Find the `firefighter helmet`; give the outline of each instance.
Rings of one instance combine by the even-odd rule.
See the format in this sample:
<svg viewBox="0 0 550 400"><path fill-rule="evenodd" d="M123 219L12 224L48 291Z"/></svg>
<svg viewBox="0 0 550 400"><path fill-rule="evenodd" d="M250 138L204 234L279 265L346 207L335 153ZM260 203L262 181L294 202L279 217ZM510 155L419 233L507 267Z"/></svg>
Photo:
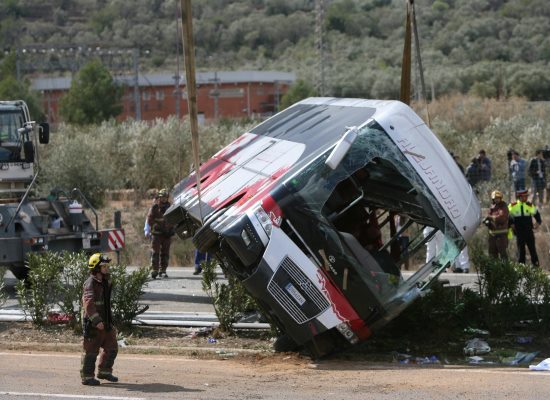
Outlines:
<svg viewBox="0 0 550 400"><path fill-rule="evenodd" d="M163 188L164 189L162 189L158 192L158 196L159 198L162 197L168 197L168 192L167 190Z"/></svg>
<svg viewBox="0 0 550 400"><path fill-rule="evenodd" d="M491 199L494 200L497 198L503 198L503 194L498 190L493 190L491 194Z"/></svg>
<svg viewBox="0 0 550 400"><path fill-rule="evenodd" d="M103 265L107 264L111 262L111 259L102 255L101 253L94 253L89 259L88 263L88 267L91 271L92 270Z"/></svg>

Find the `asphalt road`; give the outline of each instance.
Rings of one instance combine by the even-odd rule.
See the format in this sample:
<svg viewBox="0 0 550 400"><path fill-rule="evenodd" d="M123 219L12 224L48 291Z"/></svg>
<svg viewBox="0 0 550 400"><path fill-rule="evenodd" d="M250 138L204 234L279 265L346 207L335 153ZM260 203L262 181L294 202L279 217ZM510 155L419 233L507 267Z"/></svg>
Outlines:
<svg viewBox="0 0 550 400"><path fill-rule="evenodd" d="M181 357L120 354L116 361L115 372L120 378L119 383L104 383L98 387L82 386L78 375L80 354L64 353L32 353L2 352L0 356L0 399L7 399L116 399L122 400L145 399L270 399L315 400L412 399L416 400L435 399L468 399L483 400L506 399L547 399L550 391L550 372L537 372L522 368L506 368L386 364L362 361L325 360L317 362L284 355L265 358L248 358L244 360L200 360Z"/></svg>

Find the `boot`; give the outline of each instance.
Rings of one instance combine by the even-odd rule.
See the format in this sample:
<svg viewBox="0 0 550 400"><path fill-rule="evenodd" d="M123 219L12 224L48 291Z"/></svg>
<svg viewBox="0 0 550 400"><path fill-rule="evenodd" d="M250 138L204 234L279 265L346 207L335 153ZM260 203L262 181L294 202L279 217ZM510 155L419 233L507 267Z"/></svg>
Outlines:
<svg viewBox="0 0 550 400"><path fill-rule="evenodd" d="M94 378L95 377L89 377L91 378L86 378L82 380L82 383L83 385L96 386L100 385L100 381Z"/></svg>
<svg viewBox="0 0 550 400"><path fill-rule="evenodd" d="M97 378L109 381L110 382L118 382L118 377L115 376L110 373L98 373L97 376Z"/></svg>

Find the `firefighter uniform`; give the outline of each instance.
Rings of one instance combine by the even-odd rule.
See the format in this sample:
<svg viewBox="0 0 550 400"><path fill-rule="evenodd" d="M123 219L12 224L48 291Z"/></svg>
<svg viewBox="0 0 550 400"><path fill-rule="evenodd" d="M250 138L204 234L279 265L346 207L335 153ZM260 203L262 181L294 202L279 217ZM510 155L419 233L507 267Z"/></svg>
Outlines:
<svg viewBox="0 0 550 400"><path fill-rule="evenodd" d="M110 260L97 253L91 256L89 264L91 275L85 282L83 287L82 310L83 331L84 335L83 344L84 351L81 362L81 373L82 383L86 385L98 385L100 381L94 380L95 364L100 348L104 349L99 357L98 372L97 377L114 382L119 380L112 375L113 365L118 353L118 344L116 340L116 329L113 324L111 305L111 290L112 286L110 275L101 273L101 267L106 265Z"/></svg>
<svg viewBox="0 0 550 400"><path fill-rule="evenodd" d="M489 253L490 257L499 258L505 261L508 257L507 251L508 243L509 210L506 203L503 199L502 193L498 191L494 191L491 195L493 203L489 210L488 217L484 220L489 230L489 237L488 241Z"/></svg>
<svg viewBox="0 0 550 400"><path fill-rule="evenodd" d="M148 212L147 220L151 228L152 242L151 260L152 278L156 278L158 275L167 277L166 272L169 260L169 254L171 242L171 238L174 234L173 226L165 221L164 214L171 204L168 200L168 192L163 188L158 194L159 202L154 204Z"/></svg>
<svg viewBox="0 0 550 400"><path fill-rule="evenodd" d="M531 258L531 263L536 266L539 266L539 260L537 255L533 230L534 228L532 221L533 217L539 226L542 222L540 214L535 205L527 201L528 194L527 189L523 191L518 191L517 196L518 200L508 206L513 231L516 236L517 244L519 255L518 262L525 263L526 259L526 253L525 246L528 247Z"/></svg>

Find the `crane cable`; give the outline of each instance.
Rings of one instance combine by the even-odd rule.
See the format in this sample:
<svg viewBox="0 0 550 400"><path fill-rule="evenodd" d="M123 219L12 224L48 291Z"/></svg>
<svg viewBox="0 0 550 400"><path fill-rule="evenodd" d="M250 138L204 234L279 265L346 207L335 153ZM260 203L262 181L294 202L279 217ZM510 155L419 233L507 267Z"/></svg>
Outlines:
<svg viewBox="0 0 550 400"><path fill-rule="evenodd" d="M420 50L420 46L414 4L414 0L407 0L407 12L405 26L405 36L402 63L400 96L400 100L405 104L410 105L411 91L411 63L412 36L414 33L416 59L418 64L421 86L421 97L424 102L426 111L427 124L431 129L431 123L426 94L423 69Z"/></svg>
<svg viewBox="0 0 550 400"><path fill-rule="evenodd" d="M180 0L182 19L182 34L183 38L186 79L187 99L190 123L194 170L195 172L198 201L201 224L204 223L203 218L201 200L201 188L199 144L198 125L197 99L196 88L195 61L195 57L193 37L192 14L191 0Z"/></svg>

